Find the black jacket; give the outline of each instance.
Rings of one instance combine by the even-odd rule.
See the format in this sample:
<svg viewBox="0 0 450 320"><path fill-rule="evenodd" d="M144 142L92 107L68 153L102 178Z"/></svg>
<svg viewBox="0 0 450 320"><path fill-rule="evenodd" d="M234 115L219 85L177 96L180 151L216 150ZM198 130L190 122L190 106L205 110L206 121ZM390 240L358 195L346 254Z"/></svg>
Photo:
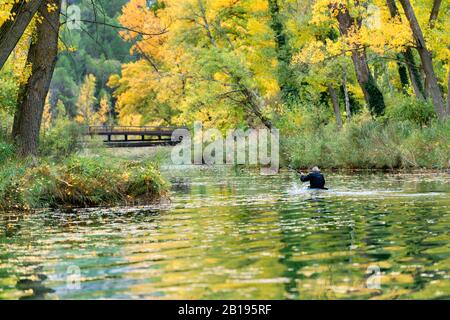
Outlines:
<svg viewBox="0 0 450 320"><path fill-rule="evenodd" d="M310 188L313 189L326 189L325 186L326 182L324 176L319 172L313 172L305 176L301 175L301 181L304 182L310 182Z"/></svg>

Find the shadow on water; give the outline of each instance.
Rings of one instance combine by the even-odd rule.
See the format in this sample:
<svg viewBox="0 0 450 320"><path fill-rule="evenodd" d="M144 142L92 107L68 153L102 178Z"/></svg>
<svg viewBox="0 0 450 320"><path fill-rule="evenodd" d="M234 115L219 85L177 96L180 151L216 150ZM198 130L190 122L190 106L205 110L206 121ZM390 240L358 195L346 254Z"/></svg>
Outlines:
<svg viewBox="0 0 450 320"><path fill-rule="evenodd" d="M22 276L29 279L22 279L16 282L16 289L25 292L30 292L30 295L24 296L19 299L22 300L41 300L45 298L47 294L54 293L55 291L45 286L44 283L48 278L46 275L39 273L34 273L36 274L24 275ZM37 272L40 270L42 273L42 268L37 268Z"/></svg>
<svg viewBox="0 0 450 320"><path fill-rule="evenodd" d="M297 213L290 210L284 212L282 207L279 212L280 214L280 224L282 227L282 236L280 241L284 244L283 248L280 251L282 257L279 262L285 266L284 276L290 280L285 285L285 298L290 299L302 299L296 282L302 277L299 277L299 272L303 267L307 266L307 262L303 261L296 261L293 259L294 253L299 251L301 247L303 251L308 248L302 242L303 235L298 233L296 229L288 226L296 225L297 217ZM306 198L300 205L298 209L298 214L306 210L310 215L310 219L316 221L319 225L322 219L326 220L326 214L329 214L328 205L331 201L323 198L315 194L311 194L310 198ZM309 193L308 189L304 189L305 191Z"/></svg>

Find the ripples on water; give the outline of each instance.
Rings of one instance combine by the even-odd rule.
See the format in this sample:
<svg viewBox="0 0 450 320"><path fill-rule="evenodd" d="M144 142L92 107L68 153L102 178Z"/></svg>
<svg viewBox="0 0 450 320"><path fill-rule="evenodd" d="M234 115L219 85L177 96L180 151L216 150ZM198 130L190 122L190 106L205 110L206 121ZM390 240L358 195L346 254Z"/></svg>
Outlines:
<svg viewBox="0 0 450 320"><path fill-rule="evenodd" d="M158 208L94 209L70 213L42 212L27 216L10 214L0 215L0 298L69 299L129 298L156 299L333 299L450 298L450 236L450 175L368 175L356 176L334 175L328 177L331 190L327 192L312 192L303 188L293 173L285 172L277 176L260 176L252 172L223 168L214 170L197 167L186 170L168 168L164 171L173 184L172 203ZM79 285L73 275L79 271L81 276Z"/></svg>

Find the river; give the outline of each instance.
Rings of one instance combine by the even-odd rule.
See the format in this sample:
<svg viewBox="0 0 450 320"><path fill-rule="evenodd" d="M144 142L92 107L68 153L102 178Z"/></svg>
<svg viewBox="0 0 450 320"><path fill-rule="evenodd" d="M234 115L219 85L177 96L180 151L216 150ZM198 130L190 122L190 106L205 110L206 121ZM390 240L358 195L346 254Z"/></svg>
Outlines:
<svg viewBox="0 0 450 320"><path fill-rule="evenodd" d="M312 192L304 188L294 173L285 171L275 176L264 176L253 170L225 167L163 167L164 174L172 183L171 202L158 207L85 209L74 212L44 211L32 214L0 214L0 299L318 299L450 299L450 174L365 174L357 175L331 174L327 177L331 191Z"/></svg>

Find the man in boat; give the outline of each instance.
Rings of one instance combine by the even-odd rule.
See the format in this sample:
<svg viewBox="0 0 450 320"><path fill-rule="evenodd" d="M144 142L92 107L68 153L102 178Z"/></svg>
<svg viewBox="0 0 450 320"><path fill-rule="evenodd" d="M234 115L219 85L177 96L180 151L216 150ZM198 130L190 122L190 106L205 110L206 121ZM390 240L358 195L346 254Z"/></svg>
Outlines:
<svg viewBox="0 0 450 320"><path fill-rule="evenodd" d="M321 172L319 168L320 167L315 166L308 175L306 175L302 172L300 172L301 176L301 178L300 178L302 182L310 182L310 189L318 189L327 190L329 189L325 188L326 181L324 176Z"/></svg>

